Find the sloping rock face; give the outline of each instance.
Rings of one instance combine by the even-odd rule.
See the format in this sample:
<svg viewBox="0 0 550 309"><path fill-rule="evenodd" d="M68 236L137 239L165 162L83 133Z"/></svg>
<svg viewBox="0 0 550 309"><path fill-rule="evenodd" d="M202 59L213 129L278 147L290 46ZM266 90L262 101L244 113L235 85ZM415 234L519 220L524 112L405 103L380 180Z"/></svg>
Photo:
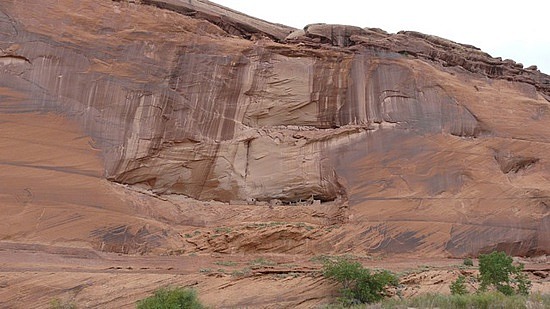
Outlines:
<svg viewBox="0 0 550 309"><path fill-rule="evenodd" d="M105 179L152 190L156 194L182 194L199 200L236 201L278 201L289 204L315 200L336 202L350 207L346 223L354 228L327 239L338 250L396 253L417 252L462 256L499 248L514 254L548 254L550 151L550 77L532 68L526 69L512 61L494 58L473 47L413 32L390 34L380 30L338 25L310 25L301 30L261 21L204 1L126 1L10 0L0 3L0 114L56 113L76 122L101 152Z"/></svg>

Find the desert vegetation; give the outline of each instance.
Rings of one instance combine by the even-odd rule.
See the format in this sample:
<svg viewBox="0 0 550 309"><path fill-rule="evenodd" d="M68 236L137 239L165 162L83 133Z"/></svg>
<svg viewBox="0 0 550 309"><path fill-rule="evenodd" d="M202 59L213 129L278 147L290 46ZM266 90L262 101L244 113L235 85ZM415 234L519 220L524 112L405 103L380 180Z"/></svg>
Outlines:
<svg viewBox="0 0 550 309"><path fill-rule="evenodd" d="M402 299L394 298L382 300L381 302L369 305L355 305L348 308L379 309L402 309L409 308L470 309L488 309L492 308L507 309L541 309L550 308L550 295L535 294L527 296L523 295L505 295L499 292L484 292L465 295L447 295L431 293L425 294L410 298ZM344 306L339 304L327 306L326 309L344 308Z"/></svg>
<svg viewBox="0 0 550 309"><path fill-rule="evenodd" d="M491 287L502 294L509 295L519 294L528 296L531 285L531 283L523 272L523 264L513 265L513 258L502 252L491 252L493 253L479 256L479 265L480 277L479 275L480 286L479 290L483 292L484 291Z"/></svg>
<svg viewBox="0 0 550 309"><path fill-rule="evenodd" d="M388 295L386 290L390 286L397 286L398 282L398 278L393 274L386 270L382 270L374 272L362 266L359 262L351 261L347 259L338 259L335 261L328 260L324 266L323 275L327 278L338 282L341 286L340 292L342 296L338 299L342 305L349 305L367 303L373 303L379 301Z"/></svg>
<svg viewBox="0 0 550 309"><path fill-rule="evenodd" d="M340 286L340 296L337 303L326 307L331 308L352 307L365 308L365 304L374 304L366 308L406 308L411 307L422 308L550 308L550 296L541 294L529 295L531 283L523 272L523 264L513 264L513 258L502 252L493 252L489 254L483 254L479 256L479 275L475 277L461 275L449 285L451 295L433 294L426 294L406 299L402 298L397 291L392 294L397 296L390 299L389 287L398 287L398 277L386 270L380 270L373 272L365 268L359 263L346 258L325 259L323 274L326 278L338 282ZM463 261L463 265L473 267L473 261L469 258ZM477 289L470 291L466 283L477 286Z"/></svg>
<svg viewBox="0 0 550 309"><path fill-rule="evenodd" d="M465 295L469 293L465 283L466 279L466 277L462 275L460 275L456 280L452 282L450 286L450 290L452 295Z"/></svg>
<svg viewBox="0 0 550 309"><path fill-rule="evenodd" d="M161 288L155 291L153 295L137 302L137 309L175 309L179 308L194 309L202 309L206 308L198 299L196 292L191 289L187 289L176 287L170 288Z"/></svg>
<svg viewBox="0 0 550 309"><path fill-rule="evenodd" d="M77 305L73 302L68 300L63 300L58 298L54 298L54 299L50 301L50 309L77 309Z"/></svg>
<svg viewBox="0 0 550 309"><path fill-rule="evenodd" d="M473 261L471 258L465 258L463 261L463 265L466 266L474 266Z"/></svg>

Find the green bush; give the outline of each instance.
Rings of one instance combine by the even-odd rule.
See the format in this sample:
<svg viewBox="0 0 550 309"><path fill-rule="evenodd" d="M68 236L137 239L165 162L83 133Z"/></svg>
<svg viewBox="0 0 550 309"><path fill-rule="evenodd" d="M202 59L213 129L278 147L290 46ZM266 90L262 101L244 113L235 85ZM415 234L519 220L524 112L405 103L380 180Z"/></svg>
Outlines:
<svg viewBox="0 0 550 309"><path fill-rule="evenodd" d="M161 288L155 291L154 295L139 301L137 304L137 309L177 309L181 308L190 309L201 309L205 308L198 299L195 291L191 289L185 289L175 287L177 288Z"/></svg>
<svg viewBox="0 0 550 309"><path fill-rule="evenodd" d="M531 284L526 275L522 273L523 269L523 264L513 265L513 259L504 252L491 252L493 253L480 255L479 260L479 270L480 274L479 278L480 282L480 291L486 291L488 287L493 286L498 291L506 295L520 294L524 295L528 295Z"/></svg>
<svg viewBox="0 0 550 309"><path fill-rule="evenodd" d="M470 258L465 258L463 261L463 265L468 266L473 266L474 264L472 259Z"/></svg>
<svg viewBox="0 0 550 309"><path fill-rule="evenodd" d="M58 298L56 298L50 301L50 309L77 309L77 305L74 303L70 301L65 301Z"/></svg>
<svg viewBox="0 0 550 309"><path fill-rule="evenodd" d="M343 297L340 299L344 305L349 305L363 303L371 303L379 301L387 296L386 289L389 286L397 286L398 280L396 276L386 270L378 271L373 273L368 269L364 268L359 262L355 262L344 259L338 259L335 261L327 261L324 266L324 271L323 273L325 277L339 282L342 286L340 291Z"/></svg>
<svg viewBox="0 0 550 309"><path fill-rule="evenodd" d="M465 284L465 277L461 275L457 278L457 280L452 282L450 286L450 290L452 295L464 295L468 294L468 291Z"/></svg>

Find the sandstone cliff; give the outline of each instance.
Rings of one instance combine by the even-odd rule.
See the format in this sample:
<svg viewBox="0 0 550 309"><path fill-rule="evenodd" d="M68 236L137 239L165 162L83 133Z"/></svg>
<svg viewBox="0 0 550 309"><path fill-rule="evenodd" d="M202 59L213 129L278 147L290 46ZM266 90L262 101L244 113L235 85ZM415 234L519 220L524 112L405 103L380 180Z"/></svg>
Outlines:
<svg viewBox="0 0 550 309"><path fill-rule="evenodd" d="M550 77L531 67L526 69L513 61L494 58L474 47L415 32L389 34L381 30L338 25L314 24L300 30L251 18L206 1L151 0L129 1L7 0L0 4L0 114L8 131L17 124L31 136L27 141L5 132L0 159L6 171L0 189L0 200L16 209L27 191L33 191L23 169L34 168L89 175L94 183L105 179L150 191L159 196L183 195L199 200L266 202L291 205L316 200L334 205L324 224L343 223L343 229L315 239L332 245L322 250L433 254L461 256L499 248L518 255L549 253L550 157ZM92 189L83 182L79 188L69 177L65 185L73 190L65 198L40 181L55 182L42 174L34 183L45 195L54 197L56 207L70 201L104 208L121 207L126 216L133 214L123 205L140 203L98 189L84 196L77 193ZM131 219L93 223L79 240L100 239L97 246L103 249L117 225ZM91 147L57 144L55 137L78 142L80 131L90 138ZM3 231L10 238L31 233L28 227L16 229L15 222ZM99 153L102 161L78 161L79 153ZM139 241L154 243L168 237L157 230L155 237ZM42 139L28 131L43 121ZM150 234L135 223L132 237ZM45 143L47 151L30 154L36 143ZM73 122L69 132L62 120L50 120L58 115ZM170 230L170 218L165 218L162 230ZM17 223L15 211L4 216ZM42 203L24 200L39 209ZM57 161L49 157L50 152L60 157ZM75 162L64 162L69 153Z"/></svg>

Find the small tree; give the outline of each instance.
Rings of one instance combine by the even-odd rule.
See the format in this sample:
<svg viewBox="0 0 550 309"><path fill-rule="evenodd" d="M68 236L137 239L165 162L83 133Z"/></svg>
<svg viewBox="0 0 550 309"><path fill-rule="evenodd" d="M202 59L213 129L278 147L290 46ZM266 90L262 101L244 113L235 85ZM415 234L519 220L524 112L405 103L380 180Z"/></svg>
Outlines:
<svg viewBox="0 0 550 309"><path fill-rule="evenodd" d="M468 291L465 284L465 276L461 275L456 279L458 280L453 281L450 286L450 290L452 295L464 295L468 294Z"/></svg>
<svg viewBox="0 0 550 309"><path fill-rule="evenodd" d="M369 269L364 268L359 262L354 262L344 259L340 259L335 262L331 261L324 264L324 277L332 279L342 284L341 292L343 296L342 300L345 306L358 303L371 303L379 301L386 296L386 288L389 286L397 286L398 280L396 276L385 270L372 273Z"/></svg>
<svg viewBox="0 0 550 309"><path fill-rule="evenodd" d="M481 291L486 291L489 286L493 286L498 291L506 295L511 295L516 293L528 295L531 283L522 272L523 268L522 264L517 266L513 265L513 259L504 252L491 252L493 253L480 255L479 260L479 268L480 274L479 278Z"/></svg>
<svg viewBox="0 0 550 309"><path fill-rule="evenodd" d="M175 287L177 288L161 288L155 291L154 295L139 301L137 304L137 309L163 309L176 308L197 309L201 309L205 308L198 299L195 291L191 289L185 289Z"/></svg>

